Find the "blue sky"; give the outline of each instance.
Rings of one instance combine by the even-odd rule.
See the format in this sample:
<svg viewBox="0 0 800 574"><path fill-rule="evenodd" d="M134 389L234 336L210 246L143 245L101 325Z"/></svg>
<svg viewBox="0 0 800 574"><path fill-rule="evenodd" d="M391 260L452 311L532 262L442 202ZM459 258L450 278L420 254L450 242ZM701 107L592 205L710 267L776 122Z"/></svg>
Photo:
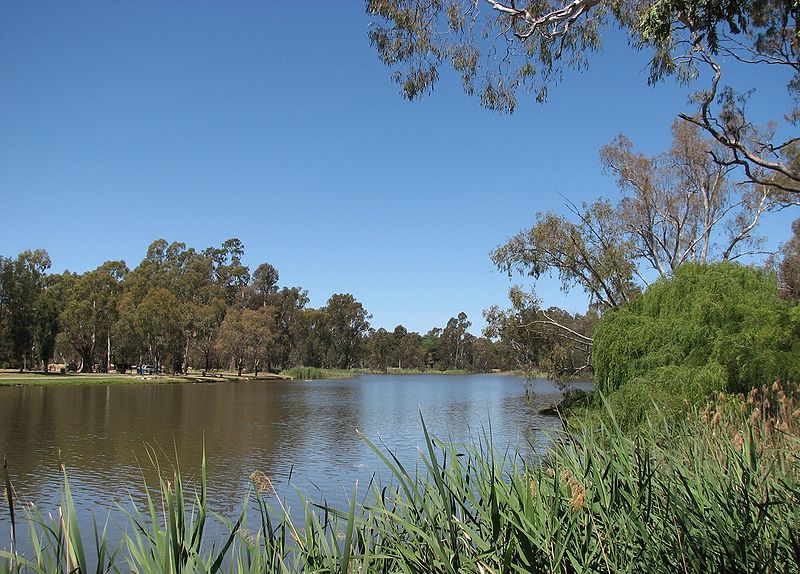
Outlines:
<svg viewBox="0 0 800 574"><path fill-rule="evenodd" d="M651 88L646 85L646 55L629 50L622 32L607 37L605 52L593 56L590 71L568 75L550 94L548 103L525 102L512 117L480 110L477 101L463 94L455 78L444 77L431 96L414 104L404 101L368 42L369 19L361 1L310 0L299 5L274 2L86 2L64 3L7 0L0 4L0 195L3 207L0 253L8 257L33 247L49 251L55 271L87 271L110 259L124 259L133 269L154 239L183 242L199 250L236 236L245 244L247 265L269 262L280 271L282 285L299 285L309 290L312 305L319 306L333 293L350 292L373 314L372 326L392 329L397 323L422 333L464 310L479 330L483 308L505 303L510 280L492 267L488 253L508 237L531 224L537 211L562 210L564 196L576 202L617 194L613 179L601 173L598 148L624 132L648 155L662 151L669 144L669 126L676 114L687 110L686 89L668 83ZM581 293L561 294L555 281L544 280L536 288L545 302L580 311L586 303ZM793 212L775 217L768 233L771 247L787 239ZM752 78L765 99L782 98L784 80Z"/></svg>

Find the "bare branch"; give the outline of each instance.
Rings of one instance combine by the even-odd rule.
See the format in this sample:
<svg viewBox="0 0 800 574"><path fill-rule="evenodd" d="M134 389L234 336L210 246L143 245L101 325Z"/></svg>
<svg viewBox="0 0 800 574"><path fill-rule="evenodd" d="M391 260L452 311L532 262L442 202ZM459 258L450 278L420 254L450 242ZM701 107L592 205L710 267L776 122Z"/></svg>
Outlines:
<svg viewBox="0 0 800 574"><path fill-rule="evenodd" d="M526 29L521 32L515 32L515 36L521 40L525 40L538 33L547 38L552 38L565 35L575 21L602 1L600 0L575 0L563 7L540 16L535 15L530 9L518 9L511 5L505 4L495 0L487 0L494 10L511 16L515 21L522 20L526 23Z"/></svg>

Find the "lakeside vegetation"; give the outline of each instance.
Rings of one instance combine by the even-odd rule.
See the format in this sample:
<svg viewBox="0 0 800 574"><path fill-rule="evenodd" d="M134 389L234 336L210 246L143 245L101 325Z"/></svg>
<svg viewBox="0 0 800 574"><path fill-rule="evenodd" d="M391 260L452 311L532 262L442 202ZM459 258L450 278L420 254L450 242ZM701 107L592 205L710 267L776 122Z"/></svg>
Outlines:
<svg viewBox="0 0 800 574"><path fill-rule="evenodd" d="M543 459L526 463L516 452L496 452L487 438L474 445L447 444L427 435L421 467L414 472L375 445L370 445L382 460L380 476L362 501L354 489L349 507L335 508L306 501L302 520L294 522L265 474L252 473L253 488L236 517L214 517L206 497L205 460L196 483L186 483L179 469L148 491L144 507L122 506L123 535L119 545L112 544L105 517L95 517L95 532L81 531L65 471L61 514L51 518L15 500L13 486L6 477L5 508L13 523L11 547L0 551L0 572L20 574L34 572L478 572L792 572L800 568L800 493L800 412L797 388L773 384L742 395L723 395L678 421L652 416L632 435L616 424L612 413L598 426L574 422L581 438L555 437ZM13 551L25 535L34 550L27 556ZM248 508L257 508L255 524L248 522Z"/></svg>
<svg viewBox="0 0 800 574"><path fill-rule="evenodd" d="M123 261L109 261L87 273L48 274L51 262L45 250L26 251L14 257L0 257L0 368L14 368L20 371L73 370L84 372L130 371L145 367L147 371L180 375L201 371L235 371L239 377L249 371L255 377L301 366L331 371L408 372L437 371L484 372L498 369L507 370L516 367L509 347L497 338L478 337L468 332L471 323L464 312L422 335L397 325L392 332L370 326L371 315L355 297L348 293L333 294L322 308L310 308L308 292L300 287L280 287L278 270L265 262L252 271L242 261L245 247L236 239L227 240L220 246L199 250L161 239L151 243L142 262L131 271Z"/></svg>

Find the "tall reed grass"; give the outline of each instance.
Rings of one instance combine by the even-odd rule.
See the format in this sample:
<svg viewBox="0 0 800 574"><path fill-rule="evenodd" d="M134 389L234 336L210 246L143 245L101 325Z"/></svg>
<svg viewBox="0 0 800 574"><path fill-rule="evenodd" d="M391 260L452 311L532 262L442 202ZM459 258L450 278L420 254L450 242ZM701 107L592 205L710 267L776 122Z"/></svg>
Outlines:
<svg viewBox="0 0 800 574"><path fill-rule="evenodd" d="M328 369L313 367L294 367L283 371L280 373L293 379L308 380L342 378L349 378L367 372L363 371L342 369Z"/></svg>
<svg viewBox="0 0 800 574"><path fill-rule="evenodd" d="M294 522L266 476L253 475L254 487L234 521L214 517L225 526L221 538L207 539L209 511L205 493L205 460L197 488L186 487L178 469L155 492L148 489L145 506L125 508L126 532L118 546L109 549L107 527L95 525L92 533L79 532L66 473L60 515L45 519L29 506L21 511L6 477L6 499L12 527L11 546L0 553L0 572L228 572L427 573L630 572L799 572L800 564L800 412L792 395L778 385L758 390L743 398L720 397L708 408L681 421L651 421L631 436L621 430L611 415L579 436L557 436L544 459L528 463L515 451L494 449L489 436L471 446L448 444L426 434L418 469L407 468L392 454L367 441L385 466L361 503L355 487L348 507L339 509L306 502L302 519ZM18 553L15 540L25 522L33 551L28 557ZM247 510L251 503L257 507L257 526L248 525ZM94 550L91 558L84 553L90 539Z"/></svg>

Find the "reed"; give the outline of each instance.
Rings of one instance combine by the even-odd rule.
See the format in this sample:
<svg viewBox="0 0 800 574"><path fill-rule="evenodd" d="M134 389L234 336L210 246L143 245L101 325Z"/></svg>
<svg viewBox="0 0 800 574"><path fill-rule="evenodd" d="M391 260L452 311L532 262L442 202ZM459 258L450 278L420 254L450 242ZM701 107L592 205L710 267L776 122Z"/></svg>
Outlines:
<svg viewBox="0 0 800 574"><path fill-rule="evenodd" d="M224 527L222 536L210 541L205 534L210 513L205 495L205 460L198 483L193 490L182 481L179 468L154 491L147 490L145 508L126 508L127 531L118 547L108 548L106 527L95 529L92 559L84 555L85 539L79 530L65 472L61 516L47 521L28 506L24 511L34 551L31 556L20 556L12 534L12 546L0 553L0 572L275 572L434 572L517 573L540 572L800 572L800 411L794 394L779 385L756 390L747 397L720 396L704 410L680 420L651 418L632 435L622 431L612 414L575 434L557 434L543 459L527 463L517 451L494 449L489 433L472 445L448 444L426 434L419 465L411 470L392 454L365 439L384 466L360 502L355 488L346 509L307 502L301 520L295 523L266 476L258 476L235 521L215 517ZM10 481L5 482L12 527L22 524ZM258 526L248 526L246 509L255 504Z"/></svg>
<svg viewBox="0 0 800 574"><path fill-rule="evenodd" d="M346 378L350 378L362 373L356 370L336 369L328 369L313 367L295 367L282 371L281 374L291 377L292 379L307 380L323 379Z"/></svg>

